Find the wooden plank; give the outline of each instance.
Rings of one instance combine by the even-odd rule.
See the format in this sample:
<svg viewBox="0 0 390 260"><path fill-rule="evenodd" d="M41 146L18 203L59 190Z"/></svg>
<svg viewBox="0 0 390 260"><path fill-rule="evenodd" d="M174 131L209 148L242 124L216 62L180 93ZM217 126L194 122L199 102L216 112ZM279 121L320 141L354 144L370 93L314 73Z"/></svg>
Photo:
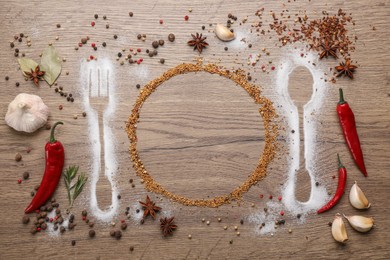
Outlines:
<svg viewBox="0 0 390 260"><path fill-rule="evenodd" d="M0 259L260 259L264 258L323 259L389 259L389 216L388 192L390 180L389 143L389 69L389 4L385 1L298 1L293 3L273 1L262 2L254 1L197 1L118 1L114 3L98 0L78 3L16 0L0 2L0 34L2 41L0 52L1 115L5 115L9 103L19 92L33 93L42 97L51 110L50 123L63 119L65 125L58 129L57 136L66 147L66 165L78 164L85 173L90 173L92 157L88 135L88 120L80 115L84 110L80 95L80 61L92 55L99 58L107 57L112 60L117 92L117 112L110 124L116 138L116 153L119 169L117 179L121 196L118 221L125 218L125 209L144 199L146 191L134 171L127 151L129 143L125 130L125 124L139 91L134 85L142 86L168 69L184 62L192 62L200 56L185 44L193 32L204 32L210 45L201 55L206 62L218 63L229 68L241 68L251 73L256 85L261 86L264 95L276 101L275 72L263 73L259 67L271 60L276 67L289 50L275 45L278 40L273 32L261 37L249 33L250 25L259 19L253 13L264 6L264 29L271 20L269 10L278 13L287 8L292 15L304 7L309 17L320 17L322 10L336 12L340 8L353 15L356 25L350 33L359 37L352 58L360 64L354 80L341 79L329 89L318 120L323 124L316 139L320 146L317 152L316 168L327 179L324 184L331 193L335 188L331 176L336 174L336 152L340 153L349 170L348 191L355 179L360 182L373 206L366 213L353 210L345 195L333 211L319 216L311 213L302 224L294 216L286 215L286 226L280 228L272 235L258 235L254 224L247 221L249 215L263 210L268 199L259 200L259 194L278 196L281 183L285 183L287 155L280 153L271 165L266 178L245 194L243 201L215 209L183 206L151 193L162 208L175 215L179 227L172 237L164 239L160 234L158 222L147 219L144 225L129 219L129 226L119 241L110 237L111 226L104 223L95 223L96 239L88 238L88 227L81 219L81 210L88 207L89 186L83 193L72 210L76 215L77 228L58 237L52 237L45 233L30 235L28 226L22 224L23 209L31 199L30 193L40 181L44 167L44 146L50 132L43 130L27 135L12 130L1 120L0 163L2 167L0 193ZM139 148L141 156L154 178L171 191L192 198L204 198L226 194L245 180L255 166L264 145L264 129L255 104L243 90L226 79L203 73L179 76L167 82L153 94L142 109L139 127ZM67 102L44 83L38 88L23 79L8 41L21 31L32 39L32 47L27 47L25 43L15 45L29 57L39 61L39 54L51 41L65 60L58 84L76 97L73 104ZM339 87L343 87L355 113L369 176L366 180L354 165L345 145L334 109ZM332 240L328 224L335 212L374 216L377 227L368 234L360 234L348 227L350 241L343 247ZM232 27L246 38L247 44L239 43L240 38L231 43L223 43L216 39L208 24L225 23L230 11L241 20L248 15L248 22L241 26L235 23ZM150 58L143 54L144 62L140 65L120 64L115 59L122 48L152 49L151 42L163 38L166 44L158 49L158 56ZM311 75L304 69L297 69L290 80L291 94L300 108L311 95ZM98 184L98 199L102 206L111 204L110 184L101 180ZM262 57L256 68L246 65L248 55L259 52L266 47L271 56ZM68 202L62 180L55 195L64 214ZM98 45L98 52L87 46L74 50L81 38L87 35ZM298 197L305 198L310 188L308 179L303 173L299 180L300 185ZM19 185L17 181L25 171L30 171L31 178ZM16 152L22 153L23 159L19 164L13 160ZM94 13L100 14L95 27L90 26ZM168 42L167 35L172 32L177 36L174 43ZM138 33L148 34L145 42L136 39ZM281 132L280 143L285 146L285 134ZM233 226L238 226L240 233L239 238L235 233ZM329 59L326 63L330 67L336 63ZM201 222L202 218L211 221L210 225ZM134 189L129 183L130 178L134 179ZM107 48L100 47L103 41L107 42ZM160 57L165 59L165 64L159 64ZM189 15L189 22L184 21L184 15ZM20 82L20 88L15 87L15 82ZM76 246L71 245L71 240L76 240ZM10 77L9 81L3 80L6 75ZM133 17L128 16L129 11L134 13ZM107 14L106 22L101 18ZM133 253L128 249L134 245Z"/></svg>

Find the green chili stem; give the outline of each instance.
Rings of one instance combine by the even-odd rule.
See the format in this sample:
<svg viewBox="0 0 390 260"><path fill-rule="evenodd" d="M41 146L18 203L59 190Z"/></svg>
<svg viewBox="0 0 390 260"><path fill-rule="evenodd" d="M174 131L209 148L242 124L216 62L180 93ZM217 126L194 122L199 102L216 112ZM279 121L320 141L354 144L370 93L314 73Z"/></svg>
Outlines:
<svg viewBox="0 0 390 260"><path fill-rule="evenodd" d="M337 154L338 158L338 162L339 166L338 164L339 170L341 168L345 168L340 159L340 158L339 154Z"/></svg>
<svg viewBox="0 0 390 260"><path fill-rule="evenodd" d="M338 103L338 104L342 104L346 103L344 99L343 92L342 88L339 88L339 95L340 99Z"/></svg>
<svg viewBox="0 0 390 260"><path fill-rule="evenodd" d="M50 139L50 143L52 143L56 142L56 139L54 137L54 131L57 125L61 124L62 126L63 124L63 122L56 122L53 126L51 130Z"/></svg>

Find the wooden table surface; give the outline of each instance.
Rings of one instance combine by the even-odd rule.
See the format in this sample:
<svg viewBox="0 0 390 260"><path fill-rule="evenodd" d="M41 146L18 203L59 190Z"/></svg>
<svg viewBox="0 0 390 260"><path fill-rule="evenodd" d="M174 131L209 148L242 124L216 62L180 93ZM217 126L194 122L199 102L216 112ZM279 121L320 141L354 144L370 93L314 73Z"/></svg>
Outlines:
<svg viewBox="0 0 390 260"><path fill-rule="evenodd" d="M390 167L389 99L390 95L389 14L389 1L264 1L101 1L2 1L0 11L0 95L1 116L5 115L9 102L20 92L40 95L50 109L49 122L63 121L64 125L58 128L56 135L66 148L65 166L79 165L82 172L90 174L92 161L87 117L80 116L84 110L79 92L81 86L80 63L91 55L109 58L113 65L116 87L117 111L109 124L114 134L118 169L116 179L121 196L119 214L112 222L127 218L124 213L129 206L132 214L148 193L164 210L157 216L174 215L179 229L169 238L162 237L157 220L147 219L143 225L133 218L126 220L129 226L119 241L110 237L111 224L95 221L96 238L88 238L89 227L81 220L81 210L89 210L89 183L71 210L76 216L76 228L56 237L44 232L33 235L29 232L32 224L22 225L23 210L31 199L30 193L40 181L44 170L44 144L48 141L49 131L42 129L32 134L17 133L0 120L0 163L1 167L0 206L0 259L274 259L390 259L389 199ZM317 119L323 126L317 130L316 172L321 176L328 191L335 192L336 181L330 177L337 173L336 153L340 153L349 173L346 196L355 179L362 186L373 206L366 212L354 211L345 195L335 209L321 215L310 213L302 222L288 212L285 217L286 223L271 234L258 235L258 224L249 221L250 215L263 210L271 193L276 199L287 176L286 153L281 150L271 165L267 177L245 194L242 201L217 208L186 207L156 194L146 192L134 170L128 152L128 141L125 125L139 91L135 84L144 85L170 68L184 62L193 62L199 55L186 45L191 33L204 32L210 45L200 56L206 62L217 63L228 68L240 68L251 73L254 84L262 88L262 95L276 101L275 81L277 72L269 69L269 60L277 67L289 51L288 47L280 48L274 31L262 36L249 33L250 25L259 20L254 14L261 7L265 8L263 19L266 30L271 20L270 11L278 13L287 8L293 15L304 8L310 19L320 17L323 10L333 14L340 8L352 15L356 25L350 28L350 35L358 37L352 57L359 65L354 81L345 77L330 85ZM256 106L246 92L228 80L215 75L199 73L178 76L169 81L150 97L143 108L138 130L140 155L153 177L170 191L192 198L207 198L228 193L243 182L256 164L264 146L264 129ZM19 32L31 37L32 47L27 47L25 42L15 45L29 57L39 61L39 53L51 42L66 61L57 84L75 96L75 103L67 102L43 81L38 89L23 78L9 43ZM354 164L345 144L335 111L339 87L343 87L347 98L355 113L369 177L365 179ZM368 234L360 234L347 225L349 240L345 246L333 241L328 223L336 212L352 215L358 214L375 217L376 227ZM312 93L312 77L306 69L298 68L289 80L290 93L300 112ZM225 23L230 12L241 20L248 16L248 22L240 26L238 22L232 25L239 37L231 43L220 42L211 30L217 23ZM121 64L115 59L122 48L142 48L143 64ZM100 179L97 190L99 205L103 207L110 204L110 184ZM310 188L308 177L301 173L298 177L298 198L305 199ZM67 207L66 191L62 179L55 194L64 215ZM146 48L153 49L150 42L160 39L166 40L156 57L150 58L144 53ZM247 55L260 52L265 47L270 55L263 55L256 67L247 65ZM86 35L99 46L97 51L85 46L76 51L74 47ZM30 172L30 179L17 184L24 171ZM279 139L282 146L287 146L285 132L281 131ZM320 63L332 68L337 62L329 59ZM168 33L176 34L175 43L167 42ZM147 34L146 42L137 40L137 34ZM90 26L95 13L99 14L95 27ZM13 157L19 152L24 158L17 163ZM259 67L266 63L269 73L263 73ZM281 127L289 131L284 120L280 120ZM233 226L237 226L241 236L236 235ZM128 179L134 179L135 187L131 187ZM100 47L103 41L107 42L107 48ZM158 63L161 58L165 58L165 64ZM189 15L189 21L184 21L184 15ZM203 218L211 224L201 223ZM8 74L10 81L3 80ZM127 15L132 10L134 17Z"/></svg>

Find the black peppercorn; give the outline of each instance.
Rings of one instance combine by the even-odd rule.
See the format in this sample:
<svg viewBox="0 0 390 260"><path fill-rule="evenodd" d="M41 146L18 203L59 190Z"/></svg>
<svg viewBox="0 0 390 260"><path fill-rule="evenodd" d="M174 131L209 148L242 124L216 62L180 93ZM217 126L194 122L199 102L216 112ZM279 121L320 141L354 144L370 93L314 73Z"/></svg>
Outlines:
<svg viewBox="0 0 390 260"><path fill-rule="evenodd" d="M98 19L98 14L95 14L94 17L96 19Z"/></svg>
<svg viewBox="0 0 390 260"><path fill-rule="evenodd" d="M170 42L174 42L175 40L175 35L172 33L171 33L168 35L168 39Z"/></svg>
<svg viewBox="0 0 390 260"><path fill-rule="evenodd" d="M17 82L15 83L16 87L19 87L21 85L19 84L21 83Z"/></svg>
<svg viewBox="0 0 390 260"><path fill-rule="evenodd" d="M153 41L152 44L153 48L158 48L159 44L158 41Z"/></svg>
<svg viewBox="0 0 390 260"><path fill-rule="evenodd" d="M133 12L129 12L129 16L132 17L133 17Z"/></svg>
<svg viewBox="0 0 390 260"><path fill-rule="evenodd" d="M139 89L140 88L140 84L136 84L136 88Z"/></svg>
<svg viewBox="0 0 390 260"><path fill-rule="evenodd" d="M76 241L74 240L72 240L71 243L72 246L75 246L76 245Z"/></svg>
<svg viewBox="0 0 390 260"><path fill-rule="evenodd" d="M160 61L161 64L164 64L165 63L165 59L161 58Z"/></svg>
<svg viewBox="0 0 390 260"><path fill-rule="evenodd" d="M89 233L89 237L91 238L95 237L96 232L94 230L90 230Z"/></svg>
<svg viewBox="0 0 390 260"><path fill-rule="evenodd" d="M162 46L163 46L165 42L164 43L164 39L163 41L162 39L158 41L159 45Z"/></svg>
<svg viewBox="0 0 390 260"><path fill-rule="evenodd" d="M116 34L113 36L115 40L116 38L117 40L118 36Z"/></svg>
<svg viewBox="0 0 390 260"><path fill-rule="evenodd" d="M29 172L24 172L23 175L23 179L27 180L29 177Z"/></svg>

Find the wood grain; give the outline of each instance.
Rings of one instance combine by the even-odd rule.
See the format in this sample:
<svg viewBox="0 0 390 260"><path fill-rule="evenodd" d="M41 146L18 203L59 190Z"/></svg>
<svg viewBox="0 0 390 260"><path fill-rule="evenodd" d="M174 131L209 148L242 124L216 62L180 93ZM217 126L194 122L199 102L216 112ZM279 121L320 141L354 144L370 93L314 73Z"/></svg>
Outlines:
<svg viewBox="0 0 390 260"><path fill-rule="evenodd" d="M348 191L354 180L359 181L373 205L366 213L353 210L345 195L333 211L318 216L312 213L302 225L294 216L286 216L286 224L273 235L260 236L255 233L256 225L247 222L247 216L263 209L267 200L259 200L259 194L278 194L287 172L286 165L289 155L280 153L270 167L267 177L247 193L239 204L226 205L216 209L186 207L151 194L158 204L176 217L179 228L172 238L163 239L158 228L158 221L147 220L143 226L131 221L121 240L117 241L109 236L110 226L103 223L95 223L96 239L88 238L88 228L81 220L81 210L88 207L88 188L83 193L72 210L76 214L77 228L58 237L51 237L44 233L33 236L21 221L23 210L31 198L30 192L40 181L44 167L44 146L49 134L45 129L28 135L11 130L1 119L0 163L2 167L0 191L0 259L287 259L389 259L389 188L390 152L389 111L390 81L389 28L389 3L383 0L369 1L298 1L291 3L284 1L124 1L109 2L100 0L75 2L63 1L0 1L0 66L1 112L4 116L9 103L16 94L24 92L40 95L51 109L50 122L63 120L66 124L58 129L57 136L66 146L66 165L78 164L83 171L89 173L92 158L89 146L87 120L81 116L83 109L78 92L80 86L80 61L92 55L111 58L114 65L118 100L116 116L110 123L116 137L117 157L119 166L117 179L121 195L119 220L125 218L124 209L144 199L146 192L132 168L127 149L129 144L124 128L138 92L135 84L144 84L174 66L183 62L192 62L198 55L185 45L190 33L201 32L201 26L205 24L210 47L200 55L208 62L218 63L229 68L241 68L251 73L255 84L261 87L265 96L275 101L275 72L263 73L258 67L269 62L278 65L289 49L276 47L277 37L272 33L260 37L249 33L250 24L259 19L253 15L258 8L265 7L264 29L270 21L269 10L278 13L287 8L292 15L304 7L310 18L320 17L322 9L333 13L340 8L353 15L356 25L350 32L358 38L353 58L359 65L355 80L341 79L329 89L319 119L322 126L316 137L318 144L316 167L323 177L327 189L333 193L336 184L330 177L336 173L337 152L341 154L350 176L347 183ZM153 94L143 108L139 125L139 143L140 155L154 177L170 190L192 198L202 198L228 193L245 179L255 165L264 146L264 129L255 104L241 88L217 76L201 73L175 77ZM37 89L23 79L8 41L21 31L32 38L32 47L27 47L24 43L15 45L29 57L39 61L39 54L50 41L66 60L58 84L76 96L75 104L68 103L43 83ZM343 139L337 117L334 111L339 87L343 87L347 98L355 113L369 176L366 180L354 165ZM332 240L328 224L335 212L374 216L377 227L368 234L359 234L348 227L350 241L343 247ZM243 33L247 43L221 43L209 30L209 24L225 23L229 11L241 19L248 15L248 23L242 25L234 24L232 28ZM154 58L145 57L142 65L121 65L114 59L122 48L151 48L151 41L164 38L165 44ZM303 69L297 69L290 80L291 94L299 107L306 103L312 91L310 74ZM256 68L246 65L248 55L259 52L265 47L271 54L262 58ZM110 205L109 186L103 182L99 186L99 200L102 205ZM87 36L99 46L96 52L87 46L74 50L81 37ZM305 198L309 190L308 179L304 174L299 180L299 198ZM62 181L55 195L65 212L67 199ZM17 181L24 171L30 171L31 178L18 186ZM136 39L138 33L148 34L145 43ZM176 35L176 42L167 42L167 35L172 32ZM94 13L100 14L95 27L90 26ZM23 154L23 160L18 163L13 160L16 152ZM331 68L336 63L330 59L323 62ZM233 226L239 226L240 236L236 236ZM209 226L201 222L202 217L212 222ZM283 131L279 143L286 145ZM102 41L107 41L107 48L100 48ZM183 15L189 15L189 22L184 22ZM134 189L129 183L130 178L134 179ZM160 58L165 58L165 64L158 63ZM76 246L71 246L71 240L76 240ZM22 85L18 88L14 87L17 81ZM134 251L130 253L129 246L134 246ZM103 21L102 15L107 15L107 21ZM9 81L3 80L6 75L10 77ZM228 230L223 230L224 225L230 226ZM128 16L129 11L134 13L133 17ZM58 111L60 103L65 107Z"/></svg>

